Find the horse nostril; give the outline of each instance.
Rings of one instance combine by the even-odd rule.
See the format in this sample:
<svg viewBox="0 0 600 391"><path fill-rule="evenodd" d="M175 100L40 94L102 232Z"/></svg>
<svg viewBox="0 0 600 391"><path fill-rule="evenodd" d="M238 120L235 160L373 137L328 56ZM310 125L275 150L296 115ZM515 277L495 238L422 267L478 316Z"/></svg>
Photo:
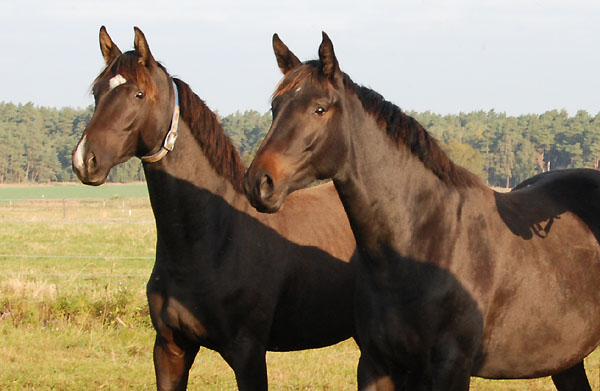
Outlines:
<svg viewBox="0 0 600 391"><path fill-rule="evenodd" d="M86 164L89 168L94 167L96 166L97 162L95 154L92 151L88 156L87 161L86 159Z"/></svg>
<svg viewBox="0 0 600 391"><path fill-rule="evenodd" d="M265 174L261 179L258 188L261 199L265 200L270 198L273 195L274 191L274 184L272 178L267 174Z"/></svg>

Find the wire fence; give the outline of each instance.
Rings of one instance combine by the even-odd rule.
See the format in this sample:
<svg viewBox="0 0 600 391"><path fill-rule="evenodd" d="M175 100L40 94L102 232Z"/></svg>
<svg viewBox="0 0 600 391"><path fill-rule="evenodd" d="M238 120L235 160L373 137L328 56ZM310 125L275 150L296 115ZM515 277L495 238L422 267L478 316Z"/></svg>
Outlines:
<svg viewBox="0 0 600 391"><path fill-rule="evenodd" d="M82 223L119 223L124 222L137 223L154 223L154 219L148 198L114 199L68 199L0 199L0 222L59 222Z"/></svg>
<svg viewBox="0 0 600 391"><path fill-rule="evenodd" d="M66 278L70 280L77 278L110 278L147 277L155 256L149 256L149 250L155 247L155 234L146 234L142 240L146 241L145 250L141 256L131 255L138 247L127 247L127 240L123 240L124 244L106 244L106 238L98 236L107 230L115 236L133 236L132 232L140 232L140 225L145 232L154 232L155 221L148 198L111 199L0 199L0 223L3 227L0 231L0 279L17 277ZM80 249L74 245L64 246L71 240L70 235L87 238ZM44 244L32 243L30 232L38 232L37 238ZM103 227L104 231L93 229L93 226ZM94 242L101 243L96 247L89 246ZM93 271L89 273L91 263Z"/></svg>
<svg viewBox="0 0 600 391"><path fill-rule="evenodd" d="M110 212L120 216L133 217L141 212L146 216L152 216L149 199L145 198L132 198L122 199L118 198L100 199L47 199L43 198L33 199L0 199L0 212L7 212L11 211L19 213L27 214L42 208L46 209L56 217L64 219L79 215L83 212L81 209L83 207L90 210L90 212L99 212L101 211ZM85 212L82 216L88 216Z"/></svg>

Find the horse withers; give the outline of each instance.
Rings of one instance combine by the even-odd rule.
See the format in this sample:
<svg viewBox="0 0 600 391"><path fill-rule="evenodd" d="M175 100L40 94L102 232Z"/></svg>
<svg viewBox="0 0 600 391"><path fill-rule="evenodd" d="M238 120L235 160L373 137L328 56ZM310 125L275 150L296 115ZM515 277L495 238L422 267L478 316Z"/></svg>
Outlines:
<svg viewBox="0 0 600 391"><path fill-rule="evenodd" d="M245 190L252 204L261 211L274 212L281 208L286 197L316 179L332 178L350 221L359 252L355 312L362 356L374 364L370 384L377 390L400 389L454 391L469 389L470 375L498 379L551 376L558 390L590 390L582 361L600 343L600 203L600 171L583 169L551 173L527 182L522 188L505 194L495 192L474 175L451 161L432 136L416 121L373 90L357 85L340 69L331 41L324 32L318 59L302 63L275 34L273 42L277 62L284 76L272 97L273 123L245 177Z"/></svg>
<svg viewBox="0 0 600 391"><path fill-rule="evenodd" d="M322 347L347 339L354 334L353 305L355 266L350 261L355 251L355 242L343 208L332 184L326 184L298 193L278 215L269 216L257 213L243 195L242 180L245 168L236 149L225 134L215 115L185 82L171 76L154 58L143 33L135 27L134 50L122 54L102 26L100 30L100 49L107 65L92 85L96 109L73 154L73 167L81 182L95 186L104 183L112 167L135 156L142 160L157 230L156 261L146 289L155 334L154 358L157 386L160 390L181 390L186 388L189 370L200 346L218 351L233 369L240 390L267 390L265 354L267 350L286 351Z"/></svg>

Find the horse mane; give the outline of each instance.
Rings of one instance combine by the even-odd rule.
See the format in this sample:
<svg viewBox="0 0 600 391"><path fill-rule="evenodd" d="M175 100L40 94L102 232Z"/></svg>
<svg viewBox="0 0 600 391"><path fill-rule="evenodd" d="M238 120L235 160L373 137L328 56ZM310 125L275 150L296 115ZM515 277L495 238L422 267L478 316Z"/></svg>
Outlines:
<svg viewBox="0 0 600 391"><path fill-rule="evenodd" d="M180 116L188 125L194 137L200 145L207 159L217 174L229 180L237 192L243 193L242 181L246 168L242 162L238 151L224 131L222 126L217 117L207 106L191 89L188 84L178 78L173 78L179 90L180 110ZM106 76L120 74L127 80L131 81L143 90L149 99L156 100L156 88L144 65L139 62L139 54L133 50L119 56L101 72L94 82L92 89L95 95L104 83L108 83ZM163 65L157 62L158 67L169 77L171 77Z"/></svg>
<svg viewBox="0 0 600 391"><path fill-rule="evenodd" d="M228 179L232 184L236 191L243 193L243 187L242 182L246 167L242 162L238 151L230 139L226 134L220 122L214 112L209 109L203 100L198 97L191 89L188 84L178 78L173 78L179 90L180 110L181 117L188 125L193 135L200 145L209 162L219 175Z"/></svg>
<svg viewBox="0 0 600 391"><path fill-rule="evenodd" d="M474 174L453 162L441 148L436 140L413 118L405 114L399 107L384 99L382 95L373 90L366 87L360 86L353 82L347 74L343 73L345 86L350 88L354 91L361 102L366 112L374 116L378 122L383 122L387 133L398 145L403 144L422 161L424 165L443 181L457 186L468 187L481 183L480 179ZM295 89L308 79L316 83L329 83L321 71L322 66L319 60L311 60L291 70L283 79L277 87L271 98L275 99L287 92Z"/></svg>
<svg viewBox="0 0 600 391"><path fill-rule="evenodd" d="M344 85L351 85L366 111L385 124L387 134L399 145L403 144L422 161L424 165L443 181L461 187L470 187L481 182L480 178L466 169L454 163L442 149L435 138L414 118L406 114L396 105L384 99L382 95L371 89L356 84L344 73Z"/></svg>

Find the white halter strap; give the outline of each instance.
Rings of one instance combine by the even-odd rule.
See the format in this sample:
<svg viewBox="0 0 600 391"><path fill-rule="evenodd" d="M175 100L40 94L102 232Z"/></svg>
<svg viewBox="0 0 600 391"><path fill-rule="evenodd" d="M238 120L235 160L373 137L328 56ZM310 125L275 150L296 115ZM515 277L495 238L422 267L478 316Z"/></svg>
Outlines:
<svg viewBox="0 0 600 391"><path fill-rule="evenodd" d="M174 81L172 81L174 91L175 99L174 108L172 117L171 126L164 140L163 145L159 151L151 155L141 157L142 162L149 163L157 162L165 156L169 152L173 150L175 142L177 138L178 134L178 128L180 108L179 101L179 96L178 89Z"/></svg>

